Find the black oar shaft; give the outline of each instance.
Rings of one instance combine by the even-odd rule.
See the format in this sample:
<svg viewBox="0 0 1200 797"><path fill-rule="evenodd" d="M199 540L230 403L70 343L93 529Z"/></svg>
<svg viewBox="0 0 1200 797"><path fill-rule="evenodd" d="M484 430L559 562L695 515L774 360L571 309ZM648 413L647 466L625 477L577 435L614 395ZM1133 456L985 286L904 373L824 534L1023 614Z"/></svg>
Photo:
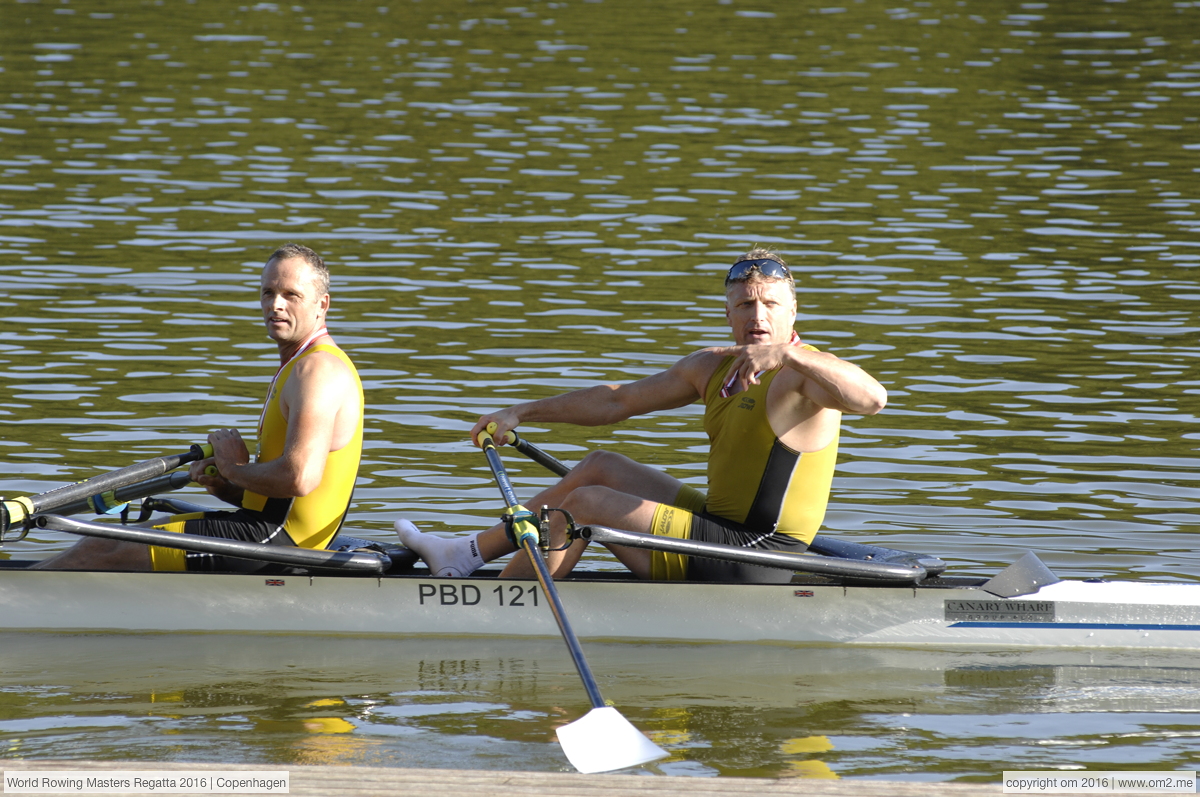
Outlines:
<svg viewBox="0 0 1200 797"><path fill-rule="evenodd" d="M189 451L152 459L94 477L79 483L65 486L31 498L36 512L51 511L81 497L87 497L123 486L155 477L173 470L184 464L201 459L206 455L203 446L193 445Z"/></svg>
<svg viewBox="0 0 1200 797"><path fill-rule="evenodd" d="M93 477L85 481L65 486L31 497L4 501L0 517L0 534L12 523L22 522L32 515L53 511L96 495L167 473L187 463L201 459L212 454L209 446L194 445L186 452L152 459Z"/></svg>
<svg viewBox="0 0 1200 797"><path fill-rule="evenodd" d="M564 476L570 471L571 467L534 445L523 439L514 431L509 431L509 443L520 453L559 476Z"/></svg>
<svg viewBox="0 0 1200 797"><path fill-rule="evenodd" d="M60 507L55 510L58 514L69 515L84 512L91 512L99 514L133 500L137 500L161 493L181 489L192 482L186 471L177 471L168 474L101 493L92 494L85 498Z"/></svg>
<svg viewBox="0 0 1200 797"><path fill-rule="evenodd" d="M532 538L526 536L521 542L534 566L539 583L545 595L549 599L552 611L584 687L594 708L604 707L605 703L590 667L584 657L579 641L573 630L567 617L558 592L543 556Z"/></svg>
<svg viewBox="0 0 1200 797"><path fill-rule="evenodd" d="M518 533L519 545L525 550L534 568L540 585L548 600L562 636L594 708L603 708L605 704L589 665L583 655L582 649L567 617L556 586L541 552L537 547L536 535ZM490 433L484 431L478 438L501 493L510 511L515 513L520 508L508 476Z"/></svg>
<svg viewBox="0 0 1200 797"><path fill-rule="evenodd" d="M508 507L514 507L518 505L517 499L492 438L488 436L482 442L483 451L492 470L504 501Z"/></svg>

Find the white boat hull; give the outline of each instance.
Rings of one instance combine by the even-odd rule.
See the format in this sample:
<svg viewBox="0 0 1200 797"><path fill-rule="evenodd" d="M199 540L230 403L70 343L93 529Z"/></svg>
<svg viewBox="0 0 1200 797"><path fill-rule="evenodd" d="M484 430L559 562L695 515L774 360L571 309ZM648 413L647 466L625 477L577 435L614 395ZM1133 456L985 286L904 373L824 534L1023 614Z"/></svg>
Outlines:
<svg viewBox="0 0 1200 797"><path fill-rule="evenodd" d="M867 587L808 584L758 585L642 582L602 578L559 581L561 597L578 636L603 639L886 645L1200 649L1200 584L1061 581L1019 598L1000 599L974 586ZM54 572L0 568L0 630L277 633L375 635L557 636L557 626L536 582L492 578L440 579L416 575L383 577L225 575L221 574Z"/></svg>

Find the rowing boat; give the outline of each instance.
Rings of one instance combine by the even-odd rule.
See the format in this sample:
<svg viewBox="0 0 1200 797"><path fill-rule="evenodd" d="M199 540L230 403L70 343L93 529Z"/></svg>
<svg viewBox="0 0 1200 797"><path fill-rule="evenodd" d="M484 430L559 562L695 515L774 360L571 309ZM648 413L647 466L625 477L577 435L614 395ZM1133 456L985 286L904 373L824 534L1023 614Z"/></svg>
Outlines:
<svg viewBox="0 0 1200 797"><path fill-rule="evenodd" d="M1200 650L1200 584L1059 579L1031 553L990 579L947 575L945 562L933 557L817 536L806 556L668 539L597 526L583 526L577 534L594 542L645 547L769 566L792 574L786 583L754 584L639 581L626 573L580 571L557 583L562 605L578 636L591 639L865 645L1173 649ZM405 549L341 534L325 552L211 540L38 513L36 524L51 529L194 549L221 553L276 562L287 569L271 575L216 573L126 573L28 570L24 560L0 561L0 630L202 632L383 635L554 636L559 632L543 583L499 577L499 570L484 568L468 578L435 578ZM13 507L13 512L52 506L70 509L88 492L83 482L63 495L58 490ZM179 486L163 477L122 489L139 497ZM202 509L173 499L146 498L142 508L174 512ZM515 439L517 449L561 473L568 468L532 445Z"/></svg>
<svg viewBox="0 0 1200 797"><path fill-rule="evenodd" d="M638 581L622 573L581 572L558 582L561 598L580 638L696 642L820 643L858 645L1200 649L1200 584L1060 580L1007 598L988 590L1005 580L940 575L907 585L858 584L824 576L797 574L786 584L675 583ZM35 571L22 569L28 562L0 561L0 630L287 633L291 634L553 636L558 632L537 582L497 578L497 571L485 569L468 578L435 578L419 567L400 575L310 574L268 576L196 573L136 573Z"/></svg>

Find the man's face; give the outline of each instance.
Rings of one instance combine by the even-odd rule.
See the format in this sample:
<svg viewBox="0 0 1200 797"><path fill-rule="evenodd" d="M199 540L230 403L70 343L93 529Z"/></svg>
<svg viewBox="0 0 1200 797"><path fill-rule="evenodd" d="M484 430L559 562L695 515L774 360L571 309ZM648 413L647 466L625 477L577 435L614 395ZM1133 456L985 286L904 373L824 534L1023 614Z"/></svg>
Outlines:
<svg viewBox="0 0 1200 797"><path fill-rule="evenodd" d="M759 280L752 282L743 281L730 284L727 291L726 316L738 345L787 343L791 338L795 321L796 305L792 284L784 280Z"/></svg>
<svg viewBox="0 0 1200 797"><path fill-rule="evenodd" d="M273 261L266 266L262 274L260 300L268 337L281 344L302 342L323 323L329 304L329 294L318 294L314 271L310 265L299 257Z"/></svg>

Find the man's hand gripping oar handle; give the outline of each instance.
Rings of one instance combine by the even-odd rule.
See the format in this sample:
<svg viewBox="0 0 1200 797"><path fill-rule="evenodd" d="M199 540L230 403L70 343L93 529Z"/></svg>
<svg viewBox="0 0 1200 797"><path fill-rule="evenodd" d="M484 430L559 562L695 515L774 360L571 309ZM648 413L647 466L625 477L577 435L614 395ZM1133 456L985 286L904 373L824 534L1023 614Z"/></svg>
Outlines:
<svg viewBox="0 0 1200 797"><path fill-rule="evenodd" d="M540 540L536 515L519 503L500 458L492 435L497 428L494 422L489 424L485 430L479 433L478 442L487 458L508 509L505 519L505 526L510 542L519 549L524 547L523 542L526 538L530 539L536 548ZM513 433L509 431L510 439Z"/></svg>
<svg viewBox="0 0 1200 797"><path fill-rule="evenodd" d="M11 526L24 523L35 514L53 511L113 490L162 475L185 464L212 456L212 446L207 444L193 444L187 452L152 459L93 477L84 481L62 487L34 496L0 501L0 535L6 533Z"/></svg>

